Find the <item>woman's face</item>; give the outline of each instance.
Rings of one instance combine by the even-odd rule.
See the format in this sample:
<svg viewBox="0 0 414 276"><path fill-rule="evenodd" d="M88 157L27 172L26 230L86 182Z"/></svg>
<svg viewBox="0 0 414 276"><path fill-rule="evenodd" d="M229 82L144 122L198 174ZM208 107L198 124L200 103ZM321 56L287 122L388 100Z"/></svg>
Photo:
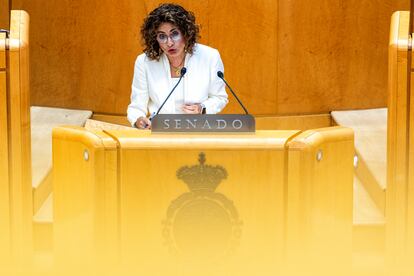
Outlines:
<svg viewBox="0 0 414 276"><path fill-rule="evenodd" d="M162 23L157 30L157 40L161 49L167 56L171 58L182 57L184 56L185 44L185 40L180 30L174 25L170 23Z"/></svg>

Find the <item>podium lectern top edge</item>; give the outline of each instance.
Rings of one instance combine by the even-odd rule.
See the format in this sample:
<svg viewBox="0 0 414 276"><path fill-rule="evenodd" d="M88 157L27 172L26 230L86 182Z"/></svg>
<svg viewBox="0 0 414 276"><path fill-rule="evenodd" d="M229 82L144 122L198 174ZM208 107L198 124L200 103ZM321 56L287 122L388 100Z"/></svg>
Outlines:
<svg viewBox="0 0 414 276"><path fill-rule="evenodd" d="M123 131L109 131L108 133L115 139L117 139L121 148L127 149L152 148L176 148L189 149L233 149L240 148L247 149L251 148L276 149L283 149L289 138L297 134L300 131L258 131L252 134L238 134L234 133L212 134L197 134L193 133L173 134L152 134L148 131L143 132Z"/></svg>
<svg viewBox="0 0 414 276"><path fill-rule="evenodd" d="M53 139L62 139L66 140L79 141L83 144L89 147L98 148L117 148L117 141L109 135L102 131L94 131L88 130L82 127L74 126L60 126L53 128L52 135Z"/></svg>
<svg viewBox="0 0 414 276"><path fill-rule="evenodd" d="M339 126L333 126L335 127L330 127L308 130L301 133L293 139L288 143L289 149L294 150L300 150L304 148L317 148L321 144L326 142L330 142L350 140L354 141L354 132L351 128Z"/></svg>

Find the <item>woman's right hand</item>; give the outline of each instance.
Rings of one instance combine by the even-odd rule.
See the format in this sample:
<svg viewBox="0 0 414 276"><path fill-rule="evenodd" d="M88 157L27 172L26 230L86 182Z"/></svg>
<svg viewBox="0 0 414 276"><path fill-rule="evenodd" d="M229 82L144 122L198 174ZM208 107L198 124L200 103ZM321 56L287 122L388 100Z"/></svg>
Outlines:
<svg viewBox="0 0 414 276"><path fill-rule="evenodd" d="M146 117L139 117L135 123L135 126L140 129L150 129L151 127L151 121Z"/></svg>

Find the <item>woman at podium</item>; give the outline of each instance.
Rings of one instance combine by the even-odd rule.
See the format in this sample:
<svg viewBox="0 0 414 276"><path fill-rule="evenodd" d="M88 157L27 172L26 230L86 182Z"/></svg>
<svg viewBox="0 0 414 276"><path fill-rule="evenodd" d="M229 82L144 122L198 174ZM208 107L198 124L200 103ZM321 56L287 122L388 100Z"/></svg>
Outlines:
<svg viewBox="0 0 414 276"><path fill-rule="evenodd" d="M158 8L154 9L144 20L141 30L141 34L144 45L144 53L138 56L135 63L132 85L131 102L128 107L127 116L132 125L142 129L151 127L151 120L146 116L158 113L171 114L198 114L205 113L214 114L220 112L228 102L227 95L223 81L217 77L217 72L225 70L219 53L216 49L197 43L199 36L199 28L196 24L194 14L175 4L161 4Z"/></svg>

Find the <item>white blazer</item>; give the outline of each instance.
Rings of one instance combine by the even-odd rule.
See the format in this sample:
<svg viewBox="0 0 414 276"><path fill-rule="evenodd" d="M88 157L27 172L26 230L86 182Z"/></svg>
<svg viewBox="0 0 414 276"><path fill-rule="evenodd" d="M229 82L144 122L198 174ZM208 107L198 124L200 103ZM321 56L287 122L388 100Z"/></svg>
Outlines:
<svg viewBox="0 0 414 276"><path fill-rule="evenodd" d="M214 114L220 112L228 102L227 95L224 82L217 75L217 71L224 71L223 63L217 50L201 44L195 44L193 54L186 54L184 65L187 69L186 73L181 81L184 89L184 103L200 103L204 105L208 114ZM155 113L169 94L172 89L174 84L171 75L168 59L164 53L161 56L159 61L155 60L151 60L143 53L137 57L135 64L132 86L131 101L127 110L127 115L128 119L133 126L139 117ZM175 101L173 93L163 107L159 114L172 114L176 113Z"/></svg>

